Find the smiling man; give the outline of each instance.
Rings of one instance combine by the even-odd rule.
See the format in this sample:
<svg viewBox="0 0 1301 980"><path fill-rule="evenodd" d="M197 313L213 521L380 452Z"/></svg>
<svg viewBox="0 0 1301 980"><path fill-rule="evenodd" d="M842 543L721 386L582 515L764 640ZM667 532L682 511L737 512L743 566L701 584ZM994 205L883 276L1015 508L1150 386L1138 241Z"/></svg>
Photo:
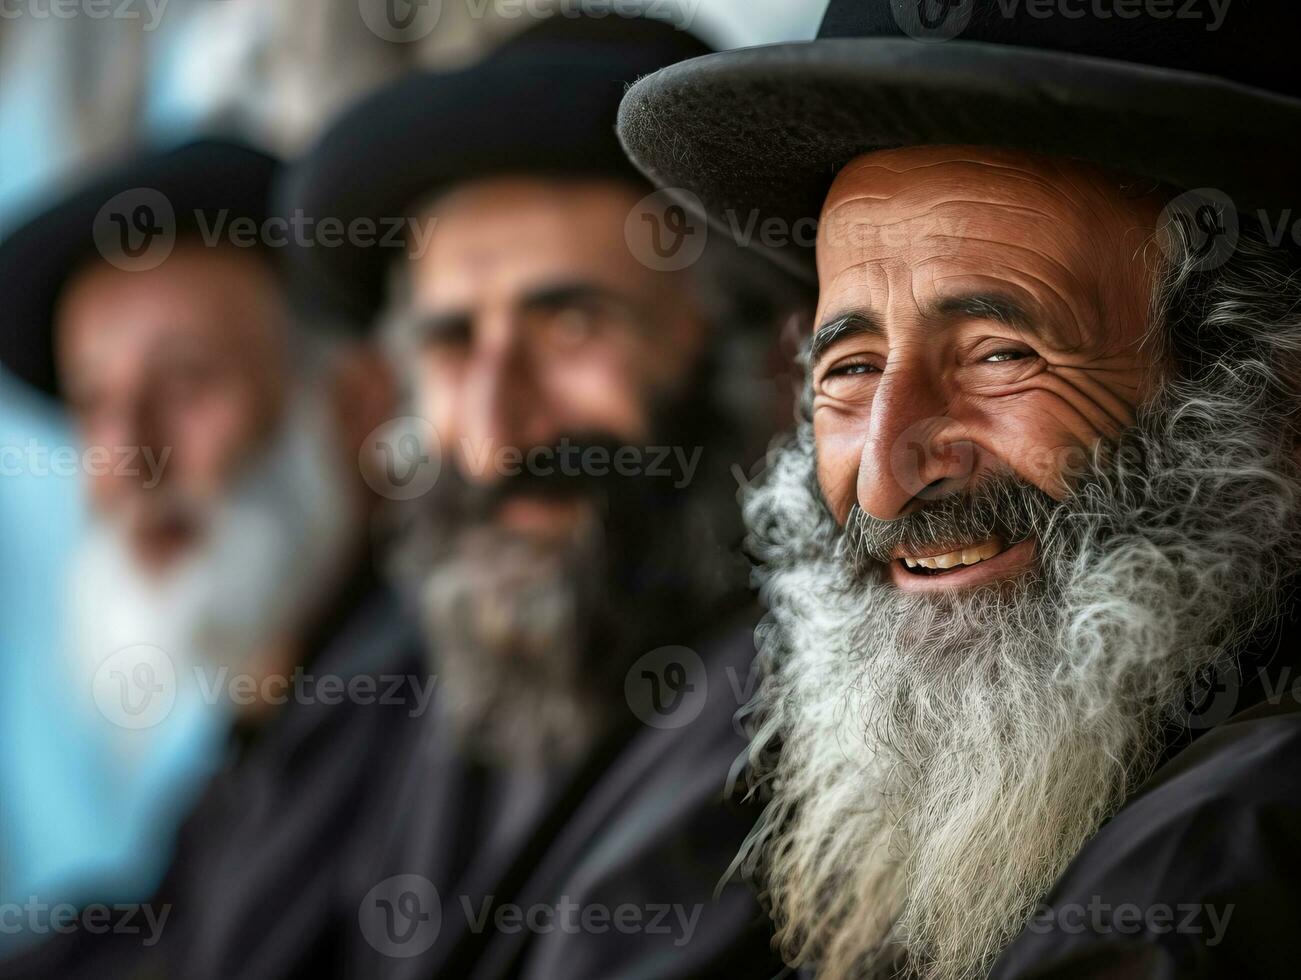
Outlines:
<svg viewBox="0 0 1301 980"><path fill-rule="evenodd" d="M1149 7L1125 18L1043 16L997 4L831 3L818 41L699 58L638 82L620 108L623 142L650 177L696 194L719 224L792 228L784 260L817 276L820 293L799 432L745 503L770 615L759 631L767 677L753 707L751 759L769 802L737 864L761 884L788 960L826 977L1277 977L1293 969L1286 912L1298 903L1301 720L1294 691L1293 572L1301 553L1297 410L1301 390L1301 258L1247 215L1287 205L1296 187L1286 159L1299 149L1301 94L1267 54L1296 11L1277 2L1234 6L1218 35ZM816 244L797 241L801 219L820 213Z"/></svg>

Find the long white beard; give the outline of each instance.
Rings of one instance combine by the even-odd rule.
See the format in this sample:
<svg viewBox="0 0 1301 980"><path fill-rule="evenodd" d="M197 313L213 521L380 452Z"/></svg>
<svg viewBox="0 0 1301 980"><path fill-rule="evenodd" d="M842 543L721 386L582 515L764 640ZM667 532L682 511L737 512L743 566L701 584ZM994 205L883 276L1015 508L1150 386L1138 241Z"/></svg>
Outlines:
<svg viewBox="0 0 1301 980"><path fill-rule="evenodd" d="M1251 629L1274 613L1282 575L1299 557L1297 472L1248 375L1211 395L1173 391L1127 440L1144 461L1137 470L1101 463L1040 539L1040 574L1012 593L989 590L948 598L903 594L875 574L855 574L844 536L817 497L810 428L776 457L768 479L745 503L770 615L758 638L767 675L756 701L752 759L772 798L737 864L765 886L785 956L829 978L893 975L895 970L943 980L982 976L1083 844L1149 770L1161 747L1161 726L1185 710L1185 692L1196 672L1225 660Z"/></svg>
<svg viewBox="0 0 1301 980"><path fill-rule="evenodd" d="M131 552L124 530L110 519L94 518L75 562L72 575L71 680L89 692L99 669L108 657L133 648L158 648L171 661L179 699L224 688L212 683L219 669L256 670L259 659L301 626L328 587L346 571L342 566L355 524L326 406L313 396L299 394L271 442L251 460L226 497L210 507L202 522L204 530L190 553L159 575L142 569ZM143 741L127 732L125 740ZM199 672L209 675L201 685Z"/></svg>

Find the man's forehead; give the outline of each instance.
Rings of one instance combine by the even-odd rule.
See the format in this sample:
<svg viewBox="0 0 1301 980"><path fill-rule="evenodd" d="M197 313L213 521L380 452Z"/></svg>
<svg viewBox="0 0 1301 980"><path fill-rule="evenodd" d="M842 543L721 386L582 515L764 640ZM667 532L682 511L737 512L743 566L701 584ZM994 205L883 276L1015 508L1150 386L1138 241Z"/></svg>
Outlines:
<svg viewBox="0 0 1301 980"><path fill-rule="evenodd" d="M883 250L905 247L922 237L934 245L949 241L955 249L963 242L1014 239L1023 232L1047 232L1046 241L1068 248L1113 233L1132 217L1118 179L1085 164L1001 150L953 147L919 147L875 152L856 159L840 171L825 200L819 232L819 250L837 252L847 248Z"/></svg>
<svg viewBox="0 0 1301 980"><path fill-rule="evenodd" d="M66 350L71 345L100 357L143 343L180 350L202 343L263 345L282 334L285 314L275 276L260 256L184 242L157 268L143 271L127 271L100 260L88 264L74 274L63 292L54 320L60 346Z"/></svg>
<svg viewBox="0 0 1301 980"><path fill-rule="evenodd" d="M603 180L567 181L538 178L503 178L466 185L446 193L421 213L428 230L428 248L423 254L411 253L418 294L458 292L494 287L522 289L550 280L578 278L600 280L635 273L634 260L624 240L624 222L636 199L634 191L619 182Z"/></svg>

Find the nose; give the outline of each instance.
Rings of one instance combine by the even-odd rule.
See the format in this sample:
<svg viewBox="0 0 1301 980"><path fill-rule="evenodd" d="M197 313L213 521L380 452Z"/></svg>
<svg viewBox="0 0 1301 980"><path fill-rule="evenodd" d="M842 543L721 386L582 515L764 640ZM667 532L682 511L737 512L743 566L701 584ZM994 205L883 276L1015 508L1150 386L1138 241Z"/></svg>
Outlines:
<svg viewBox="0 0 1301 980"><path fill-rule="evenodd" d="M468 445L462 455L462 467L467 478L479 483L492 483L503 475L498 460L503 450L526 451L547 437L550 429L549 414L543 399L533 359L513 331L507 331L476 349L470 369L461 413L463 433Z"/></svg>
<svg viewBox="0 0 1301 980"><path fill-rule="evenodd" d="M880 520L895 520L922 506L924 502L957 492L968 482L975 468L975 445L964 437L964 426L948 414L948 400L942 395L941 382L926 365L914 362L888 366L878 383L871 407L868 433L862 449L855 493L861 510Z"/></svg>

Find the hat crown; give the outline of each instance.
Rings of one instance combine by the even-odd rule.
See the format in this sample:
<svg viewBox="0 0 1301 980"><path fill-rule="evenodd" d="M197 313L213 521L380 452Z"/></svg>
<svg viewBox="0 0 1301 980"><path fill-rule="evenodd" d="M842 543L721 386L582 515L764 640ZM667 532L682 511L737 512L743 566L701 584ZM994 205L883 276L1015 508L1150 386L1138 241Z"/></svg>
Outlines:
<svg viewBox="0 0 1301 980"><path fill-rule="evenodd" d="M921 42L971 42L999 44L1105 58L1149 66L1211 75L1288 95L1301 95L1301 72L1295 71L1295 39L1301 26L1301 5L1292 0L831 0L818 33L819 38L911 37Z"/></svg>

